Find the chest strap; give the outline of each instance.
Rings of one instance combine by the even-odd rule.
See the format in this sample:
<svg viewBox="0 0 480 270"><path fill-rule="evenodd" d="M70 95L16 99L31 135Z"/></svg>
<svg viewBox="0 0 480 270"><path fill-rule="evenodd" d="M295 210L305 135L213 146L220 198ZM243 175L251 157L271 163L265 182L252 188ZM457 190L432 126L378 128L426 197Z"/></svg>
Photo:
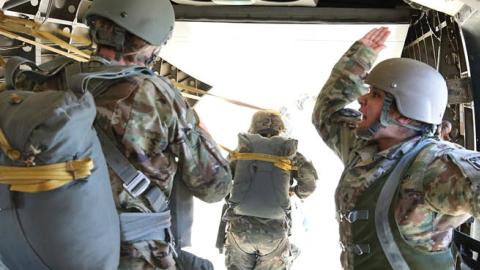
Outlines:
<svg viewBox="0 0 480 270"><path fill-rule="evenodd" d="M407 153L402 157L387 179L378 197L375 209L375 221L376 233L384 253L393 270L408 270L410 269L407 263L403 257L395 241L389 220L389 210L394 196L398 188L401 179L404 173L409 167L419 152L433 142L429 139L419 141L408 153Z"/></svg>

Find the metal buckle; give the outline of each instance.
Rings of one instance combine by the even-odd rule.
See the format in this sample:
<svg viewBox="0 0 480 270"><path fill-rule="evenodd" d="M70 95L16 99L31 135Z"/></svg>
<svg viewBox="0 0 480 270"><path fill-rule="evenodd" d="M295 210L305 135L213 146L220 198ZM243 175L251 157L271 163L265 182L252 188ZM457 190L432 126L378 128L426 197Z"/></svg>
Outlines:
<svg viewBox="0 0 480 270"><path fill-rule="evenodd" d="M368 244L345 244L341 241L339 242L341 250L344 252L351 252L356 255L359 256L361 256L367 254L371 252L370 245Z"/></svg>
<svg viewBox="0 0 480 270"><path fill-rule="evenodd" d="M351 212L347 212L344 217L346 221L350 222L348 223L353 223L355 222L357 218L356 211L349 211Z"/></svg>
<svg viewBox="0 0 480 270"><path fill-rule="evenodd" d="M135 198L139 196L144 193L149 186L151 182L149 178L139 171L138 170L136 175L128 184L124 183L123 186L128 193Z"/></svg>
<svg viewBox="0 0 480 270"><path fill-rule="evenodd" d="M368 220L369 216L369 214L368 210L353 210L345 213L339 212L338 213L338 217L341 223L344 220L352 224L358 220Z"/></svg>
<svg viewBox="0 0 480 270"><path fill-rule="evenodd" d="M478 154L474 154L476 155L473 155L469 157L465 158L468 163L473 166L476 170L480 170L480 156Z"/></svg>
<svg viewBox="0 0 480 270"><path fill-rule="evenodd" d="M355 255L360 256L370 253L370 246L367 244L354 244L352 247L352 251Z"/></svg>

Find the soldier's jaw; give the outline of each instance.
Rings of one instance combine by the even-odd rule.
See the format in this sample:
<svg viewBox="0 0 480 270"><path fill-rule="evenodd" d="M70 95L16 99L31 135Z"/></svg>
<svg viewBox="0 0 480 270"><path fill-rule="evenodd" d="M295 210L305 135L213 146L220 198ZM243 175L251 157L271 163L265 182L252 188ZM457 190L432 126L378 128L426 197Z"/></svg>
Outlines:
<svg viewBox="0 0 480 270"><path fill-rule="evenodd" d="M362 129L368 127L367 122L368 119L367 118L363 112L362 113L361 120L359 120L356 124L356 128L358 129Z"/></svg>

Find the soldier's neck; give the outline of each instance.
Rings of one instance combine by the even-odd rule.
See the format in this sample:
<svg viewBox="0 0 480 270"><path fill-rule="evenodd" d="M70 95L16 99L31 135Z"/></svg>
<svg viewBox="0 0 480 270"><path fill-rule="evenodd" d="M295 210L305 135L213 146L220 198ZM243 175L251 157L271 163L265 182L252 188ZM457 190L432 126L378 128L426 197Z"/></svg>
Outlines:
<svg viewBox="0 0 480 270"><path fill-rule="evenodd" d="M402 127L394 125L391 125L378 131L374 139L377 144L380 151L387 149L393 146L404 142L410 139L416 135L415 131Z"/></svg>
<svg viewBox="0 0 480 270"><path fill-rule="evenodd" d="M109 60L113 61L117 64L122 65L144 65L144 63L139 63L132 61L129 60L123 57L119 59L120 60L115 59L116 53L116 51L112 49L104 47L100 47L96 53L96 55Z"/></svg>

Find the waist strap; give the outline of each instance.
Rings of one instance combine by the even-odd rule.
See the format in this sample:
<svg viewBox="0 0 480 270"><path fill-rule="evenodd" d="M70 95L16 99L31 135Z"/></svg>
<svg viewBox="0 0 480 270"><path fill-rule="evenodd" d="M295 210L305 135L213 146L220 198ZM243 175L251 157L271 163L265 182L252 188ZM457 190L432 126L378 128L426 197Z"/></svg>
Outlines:
<svg viewBox="0 0 480 270"><path fill-rule="evenodd" d="M171 222L170 211L166 211L161 213L121 213L120 216L121 233L122 241L129 241L133 242L147 240L161 240L163 241L168 240L169 234L169 227L171 226Z"/></svg>

